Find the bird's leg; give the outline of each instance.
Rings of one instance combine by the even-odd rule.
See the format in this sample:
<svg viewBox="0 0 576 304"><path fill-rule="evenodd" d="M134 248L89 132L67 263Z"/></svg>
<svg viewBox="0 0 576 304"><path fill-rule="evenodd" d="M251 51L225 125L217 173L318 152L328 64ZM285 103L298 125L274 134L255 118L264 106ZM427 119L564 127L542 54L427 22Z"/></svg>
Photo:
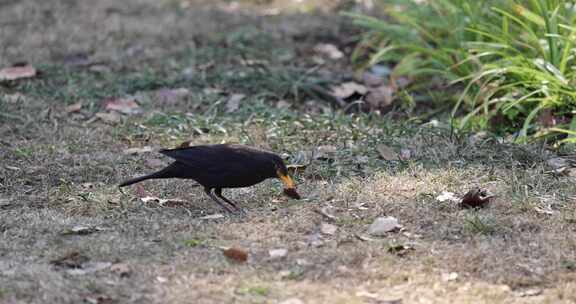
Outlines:
<svg viewBox="0 0 576 304"><path fill-rule="evenodd" d="M223 203L215 196L214 195L211 190L213 189L209 188L205 188L205 193L209 195L211 199L212 199L219 205L223 208L230 213L235 213L235 210L232 209L227 205Z"/></svg>
<svg viewBox="0 0 576 304"><path fill-rule="evenodd" d="M229 200L222 195L222 188L215 188L214 194L215 192L216 196L220 198L227 203L233 207L237 210L243 212L243 209L241 208L235 203Z"/></svg>

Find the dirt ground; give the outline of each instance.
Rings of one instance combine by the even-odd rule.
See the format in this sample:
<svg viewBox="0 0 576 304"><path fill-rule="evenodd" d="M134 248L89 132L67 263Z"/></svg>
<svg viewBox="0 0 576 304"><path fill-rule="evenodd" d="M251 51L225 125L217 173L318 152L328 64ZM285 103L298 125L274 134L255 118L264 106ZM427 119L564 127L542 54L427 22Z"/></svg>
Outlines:
<svg viewBox="0 0 576 304"><path fill-rule="evenodd" d="M541 145L515 146L497 138L475 135L452 134L446 125L415 120L404 124L374 113L347 114L308 94L300 85L305 82L342 82L352 71L347 58L330 61L313 50L320 43L334 44L348 56L358 33L337 11L350 8L349 4L327 1L333 6L297 6L287 0L280 10L276 1L251 1L247 4L165 0L87 1L4 0L0 2L0 69L24 61L32 64L41 72L34 78L0 83L0 303L552 303L576 303L576 211L576 186L570 153L550 151ZM302 200L291 200L282 195L280 182L271 180L250 188L225 190L225 195L243 205L247 215L227 215L190 181L158 180L119 190L116 185L122 180L158 169L170 162L153 150L176 146L185 140L194 144L234 142L258 146L278 152L291 164L308 166L294 174ZM461 196L474 187L486 188L496 196L487 208L463 211L455 202L436 199L445 191ZM380 237L368 235L369 224L382 215L395 217L403 228ZM118 98L137 99L137 107L121 107L122 114L107 111L105 103ZM222 252L232 247L248 254L245 263L226 257ZM383 146L403 155L403 160L386 160L381 151Z"/></svg>

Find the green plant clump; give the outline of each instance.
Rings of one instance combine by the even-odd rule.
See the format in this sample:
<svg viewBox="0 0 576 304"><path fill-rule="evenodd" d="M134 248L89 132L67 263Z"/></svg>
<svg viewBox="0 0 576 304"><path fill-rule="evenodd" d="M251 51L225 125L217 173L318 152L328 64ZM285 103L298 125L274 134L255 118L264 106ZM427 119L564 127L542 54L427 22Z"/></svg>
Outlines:
<svg viewBox="0 0 576 304"><path fill-rule="evenodd" d="M549 138L563 142L576 142L576 71L574 67L576 51L574 44L576 40L576 3L571 1L547 0L468 1L464 0L394 0L381 3L388 17L384 20L362 15L349 14L357 24L369 29L352 58L362 63L363 67L379 64L390 64L394 66L391 77L405 76L414 80L412 90L430 90L439 85L453 85L461 89L444 97L453 102L452 116L457 127L470 130L487 129L498 132L514 134L517 142L525 142L530 139Z"/></svg>

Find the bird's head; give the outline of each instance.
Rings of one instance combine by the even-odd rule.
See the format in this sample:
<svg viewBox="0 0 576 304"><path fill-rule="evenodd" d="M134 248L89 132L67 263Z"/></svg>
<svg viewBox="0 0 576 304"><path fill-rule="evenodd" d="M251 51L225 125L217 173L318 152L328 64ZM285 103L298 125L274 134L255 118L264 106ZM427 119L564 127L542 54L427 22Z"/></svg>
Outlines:
<svg viewBox="0 0 576 304"><path fill-rule="evenodd" d="M297 193L295 184L291 177L288 175L288 171L286 166L281 158L275 155L274 156L273 161L274 163L275 177L279 178L284 185L284 194L292 198L297 199L301 198L299 194Z"/></svg>

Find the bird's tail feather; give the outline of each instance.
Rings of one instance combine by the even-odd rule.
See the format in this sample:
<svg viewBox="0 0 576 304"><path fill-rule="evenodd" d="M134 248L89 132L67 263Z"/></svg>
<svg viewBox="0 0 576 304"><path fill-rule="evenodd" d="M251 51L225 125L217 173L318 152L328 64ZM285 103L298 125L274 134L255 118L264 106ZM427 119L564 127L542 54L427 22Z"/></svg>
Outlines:
<svg viewBox="0 0 576 304"><path fill-rule="evenodd" d="M118 185L118 187L123 187L137 183L145 180L155 178L155 176L153 176L157 173L155 173L147 175L143 176L142 176L127 180Z"/></svg>
<svg viewBox="0 0 576 304"><path fill-rule="evenodd" d="M157 172L142 176L127 180L121 183L118 187L122 187L130 185L146 180L150 179L169 178L174 177L172 173L172 169L173 165L171 165Z"/></svg>

